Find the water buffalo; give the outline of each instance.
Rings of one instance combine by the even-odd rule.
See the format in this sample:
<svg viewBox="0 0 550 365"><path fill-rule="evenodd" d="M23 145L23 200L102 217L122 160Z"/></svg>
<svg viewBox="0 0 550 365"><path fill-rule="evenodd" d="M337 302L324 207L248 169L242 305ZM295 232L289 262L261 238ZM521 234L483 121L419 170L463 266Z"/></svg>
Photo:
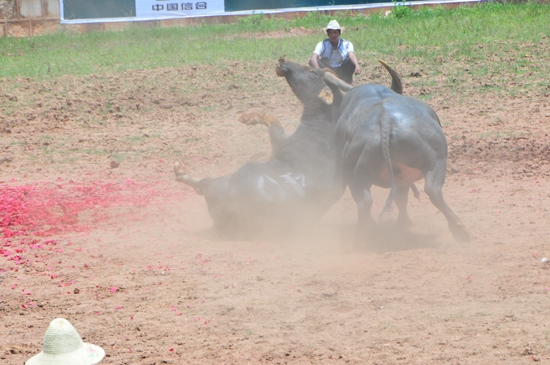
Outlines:
<svg viewBox="0 0 550 365"><path fill-rule="evenodd" d="M227 235L247 236L263 232L273 232L290 231L294 227L319 218L343 195L346 187L341 175L337 174L338 164L338 155L335 144L335 114L342 101L343 95L336 85L327 86L324 78L326 73L321 70L281 60L276 69L277 75L285 78L293 91L303 105L303 111L299 125L292 135L286 136L283 127L276 118L258 114L242 114L239 120L246 125L264 124L268 127L272 148L272 156L265 162L249 162L233 173L222 177L198 179L191 176L185 171L182 163L175 163L174 168L176 180L190 186L199 194L204 196L215 228Z"/></svg>
<svg viewBox="0 0 550 365"><path fill-rule="evenodd" d="M462 222L446 203L443 197L442 188L445 180L447 161L447 142L438 117L432 108L418 99L401 95L401 83L399 75L391 67L381 62L391 74L395 84L393 90L381 85L366 85L352 87L339 81L333 83L347 92L341 104L336 130L336 147L339 154L340 171L349 187L358 209L358 229L360 233L367 231L375 224L371 214L372 199L370 191L372 185L391 188L384 210L388 210L394 199L399 209L397 223L404 226L411 224L407 211L408 190L411 186L415 192L414 182L425 177L425 191L431 201L443 214L448 222L450 230L457 241L468 241L470 237Z"/></svg>

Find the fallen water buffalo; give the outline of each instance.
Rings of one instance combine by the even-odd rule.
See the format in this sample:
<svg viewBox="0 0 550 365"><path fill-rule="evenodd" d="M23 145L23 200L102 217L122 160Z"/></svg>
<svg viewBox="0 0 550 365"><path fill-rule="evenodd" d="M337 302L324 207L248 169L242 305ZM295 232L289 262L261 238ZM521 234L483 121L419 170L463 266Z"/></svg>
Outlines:
<svg viewBox="0 0 550 365"><path fill-rule="evenodd" d="M342 102L336 128L336 147L339 154L340 172L349 188L358 208L358 233L366 233L375 224L371 214L372 200L370 189L372 185L391 188L383 211L387 211L394 200L399 209L397 224L405 226L411 224L407 211L408 192L411 187L415 190L414 182L425 178L424 190L433 204L441 211L447 220L453 237L458 241L468 241L470 237L462 222L446 203L443 197L442 190L446 175L447 157L447 142L438 117L433 109L425 103L415 98L401 95L402 88L399 75L385 63L381 62L392 75L394 81L392 90L382 85L366 85L352 87L341 82L335 82L341 89L347 92Z"/></svg>
<svg viewBox="0 0 550 365"><path fill-rule="evenodd" d="M343 95L335 85L327 86L324 78L326 73L322 70L280 60L276 70L278 76L284 77L295 94L303 105L303 111L299 125L292 135L286 136L283 127L276 118L258 114L242 114L239 119L242 123L250 125L262 124L268 127L272 149L272 156L265 162L249 162L233 173L222 177L198 179L191 176L185 171L182 163L175 163L174 168L176 180L190 186L199 194L204 196L215 228L228 235L247 236L267 230L271 232L291 231L295 227L319 218L341 197L346 187L341 175L337 174L338 164L338 155L335 144L335 112L342 101ZM339 92L334 94L333 89Z"/></svg>

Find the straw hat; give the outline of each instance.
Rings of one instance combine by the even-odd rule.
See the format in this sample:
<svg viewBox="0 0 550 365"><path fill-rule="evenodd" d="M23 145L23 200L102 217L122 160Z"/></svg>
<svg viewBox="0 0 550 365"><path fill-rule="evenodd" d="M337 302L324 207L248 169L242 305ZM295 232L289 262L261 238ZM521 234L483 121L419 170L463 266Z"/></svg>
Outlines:
<svg viewBox="0 0 550 365"><path fill-rule="evenodd" d="M341 33L346 29L344 27L340 27L339 23L335 20L331 20L328 24L326 28L323 28L323 30L326 34L327 30L340 30L340 34Z"/></svg>
<svg viewBox="0 0 550 365"><path fill-rule="evenodd" d="M80 336L74 327L65 319L60 318L52 320L45 334L43 344L43 351L27 361L24 365L90 365L99 363L105 355L105 351L100 347L83 342Z"/></svg>

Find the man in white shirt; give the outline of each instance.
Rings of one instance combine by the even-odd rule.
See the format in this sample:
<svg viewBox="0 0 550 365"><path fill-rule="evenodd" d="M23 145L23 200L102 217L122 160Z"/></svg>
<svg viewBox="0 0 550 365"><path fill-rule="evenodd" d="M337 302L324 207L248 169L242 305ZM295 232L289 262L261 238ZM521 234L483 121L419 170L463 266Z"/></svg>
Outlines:
<svg viewBox="0 0 550 365"><path fill-rule="evenodd" d="M341 28L336 20L331 20L327 26L326 31L329 38L323 41L318 43L310 59L309 66L320 68L328 68L336 73L340 79L350 84L353 82L353 74L360 74L361 70L354 52L353 44L346 40L340 38L341 32Z"/></svg>

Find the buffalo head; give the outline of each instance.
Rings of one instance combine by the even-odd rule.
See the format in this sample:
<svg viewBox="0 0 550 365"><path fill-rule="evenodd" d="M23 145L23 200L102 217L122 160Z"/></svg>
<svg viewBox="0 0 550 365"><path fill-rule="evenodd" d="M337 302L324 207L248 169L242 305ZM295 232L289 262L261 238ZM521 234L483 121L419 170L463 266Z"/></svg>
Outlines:
<svg viewBox="0 0 550 365"><path fill-rule="evenodd" d="M320 101L327 105L331 105L335 98L341 101L342 95L339 91L346 92L350 90L354 87L340 79L328 69L320 69L302 65L293 62L285 61L284 56L280 58L276 68L276 74L280 77L285 77L288 83L295 94L304 105L313 105ZM392 81L391 89L398 94L402 94L402 83L399 74L390 66L380 59L379 61L391 75Z"/></svg>
<svg viewBox="0 0 550 365"><path fill-rule="evenodd" d="M284 77L295 94L304 105L312 107L320 102L326 105L332 105L334 101L334 90L327 86L326 79L329 78L335 79L345 84L330 72L318 68L314 68L287 61L281 57L276 68L276 74L280 77Z"/></svg>

